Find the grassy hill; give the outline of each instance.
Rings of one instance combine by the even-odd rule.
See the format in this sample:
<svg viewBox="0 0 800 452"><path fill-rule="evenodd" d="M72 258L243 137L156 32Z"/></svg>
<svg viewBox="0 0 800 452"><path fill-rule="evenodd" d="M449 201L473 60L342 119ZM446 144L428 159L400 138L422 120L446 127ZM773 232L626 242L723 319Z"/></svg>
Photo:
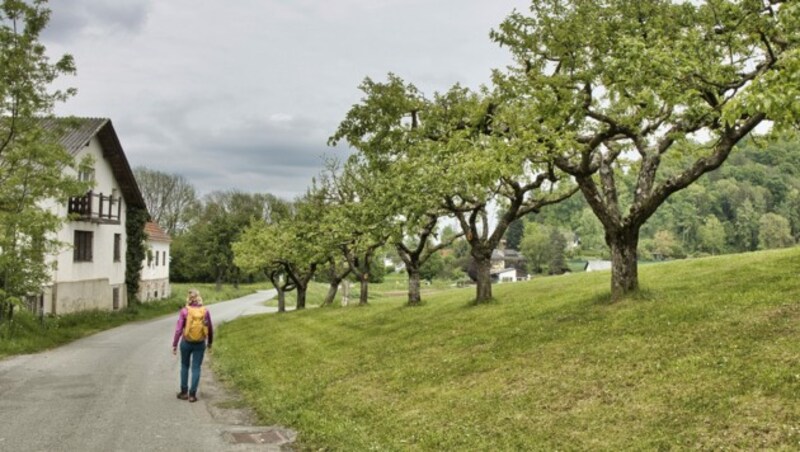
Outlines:
<svg viewBox="0 0 800 452"><path fill-rule="evenodd" d="M496 303L472 306L473 289L455 289L430 295L421 308L404 307L404 296L380 298L369 307L310 309L304 312L246 318L220 327L214 362L221 374L235 384L265 423L276 423L300 430L300 448L318 450L482 450L583 449L628 450L681 448L800 449L800 248L649 265L640 268L643 292L634 299L610 304L608 272L575 274L495 286Z"/></svg>

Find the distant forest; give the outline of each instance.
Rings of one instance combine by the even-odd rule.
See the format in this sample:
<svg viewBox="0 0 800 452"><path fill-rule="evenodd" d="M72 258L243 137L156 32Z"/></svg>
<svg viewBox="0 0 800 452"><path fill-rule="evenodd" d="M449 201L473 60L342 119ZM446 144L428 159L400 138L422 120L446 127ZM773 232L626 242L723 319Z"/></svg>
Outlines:
<svg viewBox="0 0 800 452"><path fill-rule="evenodd" d="M797 243L800 237L800 141L784 139L766 143L750 141L736 149L721 167L703 177L694 184L670 197L666 202L643 227L639 247L640 260L679 258L717 254L734 253L791 246ZM551 236L553 228L559 231L567 238L567 254L571 257L608 257L609 253L603 237L603 229L582 196L578 194L563 203L549 207L515 224L506 235L508 248L525 250L524 242L527 236L529 252L534 251L531 235L540 234L542 238ZM633 186L633 180L627 180L628 187Z"/></svg>

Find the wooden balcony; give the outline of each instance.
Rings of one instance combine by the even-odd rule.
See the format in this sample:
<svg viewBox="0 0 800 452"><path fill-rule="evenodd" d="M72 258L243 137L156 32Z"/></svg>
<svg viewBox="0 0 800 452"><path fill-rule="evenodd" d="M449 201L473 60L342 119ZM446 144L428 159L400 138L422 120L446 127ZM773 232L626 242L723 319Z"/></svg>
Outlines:
<svg viewBox="0 0 800 452"><path fill-rule="evenodd" d="M73 220L107 224L120 224L121 220L121 201L120 196L106 195L89 191L84 197L74 197L69 199L68 208L68 212Z"/></svg>

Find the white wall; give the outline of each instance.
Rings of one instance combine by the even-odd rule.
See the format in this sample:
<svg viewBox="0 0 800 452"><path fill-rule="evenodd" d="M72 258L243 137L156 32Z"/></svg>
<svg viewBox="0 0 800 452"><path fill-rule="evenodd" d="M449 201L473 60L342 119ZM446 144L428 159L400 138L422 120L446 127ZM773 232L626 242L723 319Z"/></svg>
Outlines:
<svg viewBox="0 0 800 452"><path fill-rule="evenodd" d="M510 268L498 273L498 283L508 282L512 282L516 281L516 269Z"/></svg>
<svg viewBox="0 0 800 452"><path fill-rule="evenodd" d="M142 265L141 281L139 295L140 301L147 301L155 299L162 299L167 297L171 294L171 290L169 282L169 266L170 256L169 252L170 246L168 242L149 240L147 243L151 259L145 258Z"/></svg>
<svg viewBox="0 0 800 452"><path fill-rule="evenodd" d="M169 276L169 252L170 246L168 242L154 241L150 240L147 242L152 258L148 264L147 256L143 262L143 267L141 277L142 280L152 280L168 278ZM156 263L156 256L158 256L158 260ZM166 259L163 257L166 253Z"/></svg>
<svg viewBox="0 0 800 452"><path fill-rule="evenodd" d="M93 193L101 193L105 196L113 194L121 203L119 224L103 224L86 221L67 221L57 235L57 239L65 245L55 259L56 266L52 274L52 284L71 283L86 281L107 281L108 286L120 287L124 290L125 275L126 237L125 227L126 215L126 208L119 185L114 178L110 163L102 156L102 149L97 138L93 137L88 145L77 154L76 160L80 161L85 155L91 155L94 159L94 171L95 183ZM74 233L77 230L93 232L92 262L73 262L73 251ZM87 293L84 300L72 298L67 302L80 305L82 309L92 308L111 309L111 300L98 300L95 294ZM47 206L63 218L67 216L67 205L53 201ZM120 262L114 262L114 234L120 234ZM67 306L59 306L58 313L75 310ZM61 298L56 289L56 297Z"/></svg>

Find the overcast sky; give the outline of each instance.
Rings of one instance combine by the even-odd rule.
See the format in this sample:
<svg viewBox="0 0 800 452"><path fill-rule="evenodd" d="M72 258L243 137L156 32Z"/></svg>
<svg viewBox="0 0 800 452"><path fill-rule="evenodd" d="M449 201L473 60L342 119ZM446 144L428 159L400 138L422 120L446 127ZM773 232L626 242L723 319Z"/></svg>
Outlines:
<svg viewBox="0 0 800 452"><path fill-rule="evenodd" d="M304 192L321 169L325 154L346 155L346 151L328 148L326 142L350 107L362 97L356 86L367 76L380 81L391 71L431 95L458 82L473 88L488 82L491 69L509 64L510 55L490 40L487 33L514 9L527 10L528 0L136 0L51 0L52 18L43 40L53 58L68 52L76 58L77 76L61 78L57 85L77 87L78 95L56 109L56 114L111 118L130 164L186 176L202 195L214 190L236 189L251 192L267 192L289 199Z"/></svg>

